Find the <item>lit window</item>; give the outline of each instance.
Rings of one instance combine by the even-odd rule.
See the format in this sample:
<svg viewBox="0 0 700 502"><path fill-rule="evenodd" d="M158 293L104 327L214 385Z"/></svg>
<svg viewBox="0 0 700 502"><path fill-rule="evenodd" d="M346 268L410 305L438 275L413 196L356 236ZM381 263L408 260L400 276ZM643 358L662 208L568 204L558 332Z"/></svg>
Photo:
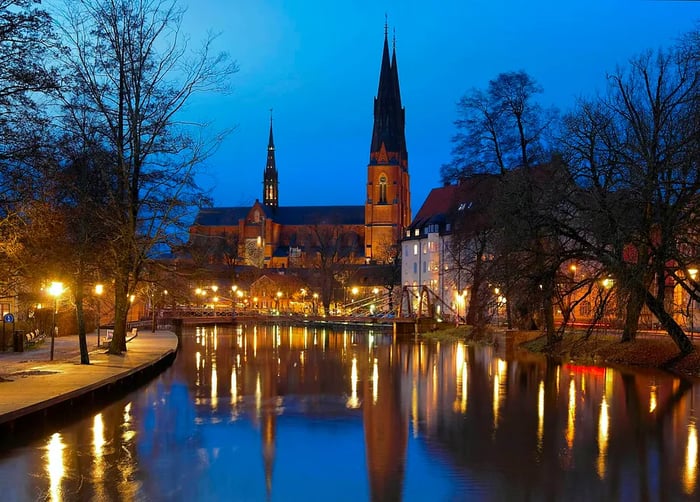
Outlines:
<svg viewBox="0 0 700 502"><path fill-rule="evenodd" d="M380 178L379 183L379 204L386 204L387 196L387 180L386 176L382 175Z"/></svg>
<svg viewBox="0 0 700 502"><path fill-rule="evenodd" d="M414 256L417 255L418 255L418 245L417 243L413 245L413 252Z"/></svg>

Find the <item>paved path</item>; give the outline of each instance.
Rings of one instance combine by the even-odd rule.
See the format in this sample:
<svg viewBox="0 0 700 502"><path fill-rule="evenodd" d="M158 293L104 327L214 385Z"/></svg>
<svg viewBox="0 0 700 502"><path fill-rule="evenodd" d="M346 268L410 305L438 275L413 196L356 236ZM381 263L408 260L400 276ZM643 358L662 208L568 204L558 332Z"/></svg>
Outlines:
<svg viewBox="0 0 700 502"><path fill-rule="evenodd" d="M88 334L90 365L81 365L78 335L55 338L54 351L54 360L50 362L50 339L48 338L39 345L24 352L0 352L0 425L75 398L133 375L155 364L177 351L178 339L172 332L160 331L153 333L148 330L139 333L137 337L127 343L127 352L121 355L105 354L106 347L97 348L95 333Z"/></svg>

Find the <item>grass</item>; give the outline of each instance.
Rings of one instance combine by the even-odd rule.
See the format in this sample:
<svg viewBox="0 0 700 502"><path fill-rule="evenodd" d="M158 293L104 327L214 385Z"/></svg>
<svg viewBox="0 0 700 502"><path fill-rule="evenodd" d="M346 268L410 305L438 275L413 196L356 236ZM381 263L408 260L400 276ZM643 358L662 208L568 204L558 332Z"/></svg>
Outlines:
<svg viewBox="0 0 700 502"><path fill-rule="evenodd" d="M543 353L564 359L583 363L658 368L693 377L700 377L700 346L694 342L695 350L688 355L682 356L677 346L669 336L659 335L640 337L631 342L621 342L619 336L598 334L592 335L587 339L581 333L570 333L565 335L562 341L551 346L547 346L545 337L540 337L532 341L523 343L521 347L532 352Z"/></svg>
<svg viewBox="0 0 700 502"><path fill-rule="evenodd" d="M588 364L656 368L665 370L689 377L700 378L700 340L692 342L696 350L682 357L677 346L669 336L659 335L637 337L636 341L621 343L619 335L607 334L593 334L587 338L579 331L565 333L563 340L551 346L547 345L546 337L530 332L515 332L515 345L530 352L548 355L562 360ZM495 330L491 329L485 331L481 336L477 336L469 326L451 327L421 334L426 339L440 341L450 341L463 340L484 343L493 343Z"/></svg>

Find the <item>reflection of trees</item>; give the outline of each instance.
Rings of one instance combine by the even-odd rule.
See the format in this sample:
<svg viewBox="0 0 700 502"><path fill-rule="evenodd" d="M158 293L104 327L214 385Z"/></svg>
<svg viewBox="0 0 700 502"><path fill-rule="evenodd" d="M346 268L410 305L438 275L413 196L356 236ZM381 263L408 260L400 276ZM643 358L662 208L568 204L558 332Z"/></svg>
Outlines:
<svg viewBox="0 0 700 502"><path fill-rule="evenodd" d="M634 443L636 447L639 474L638 481L639 492L643 500L657 499L662 500L671 496L663 488L678 482L671 476L675 472L672 465L669 465L670 455L666 448L667 441L663 434L667 426L671 428L674 417L684 404L684 398L688 398L692 386L690 382L682 378L678 379L671 389L671 393L652 410L646 410L643 405L640 394L640 385L636 374L627 372L621 372L621 379L624 391L625 401L629 411L630 425L633 432ZM662 478L659 483L655 482L657 476ZM654 493L653 487L658 488L658 493ZM660 465L652 465L656 462Z"/></svg>
<svg viewBox="0 0 700 502"><path fill-rule="evenodd" d="M660 372L621 374L612 369L567 365L530 356L499 362L493 358L493 349L466 347L462 350L453 344L424 344L401 347L404 388L411 386L418 408L411 408L410 420L418 430L414 434L433 448L436 456L444 456L460 477L478 479L485 492L484 498L511 499L561 499L576 493L578 497L606 499L673 499L683 496L677 477L683 466L685 429L683 424L687 417L690 385ZM687 476L697 475L692 465ZM657 402L653 413L648 407Z"/></svg>

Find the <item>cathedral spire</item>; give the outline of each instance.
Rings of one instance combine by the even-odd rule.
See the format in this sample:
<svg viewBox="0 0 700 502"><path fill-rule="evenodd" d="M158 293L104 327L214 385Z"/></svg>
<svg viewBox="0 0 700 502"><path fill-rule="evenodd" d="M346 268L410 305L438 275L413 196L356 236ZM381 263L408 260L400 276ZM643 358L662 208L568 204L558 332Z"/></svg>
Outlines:
<svg viewBox="0 0 700 502"><path fill-rule="evenodd" d="M394 153L405 160L407 156L405 145L404 120L404 111L401 102L396 55L396 43L394 34L393 50L390 55L388 35L388 25L385 24L384 42L378 90L374 103L374 125L370 153L371 161L374 154L380 152L383 146L386 151Z"/></svg>
<svg viewBox="0 0 700 502"><path fill-rule="evenodd" d="M396 36L393 37L391 54L389 48L388 23L385 23L383 51L377 95L374 99L374 119L368 168L367 191L365 206L365 259L368 263L375 262L381 263L391 259L392 248L397 245L411 221L410 200L410 185L405 135L405 112L401 102L396 51Z"/></svg>
<svg viewBox="0 0 700 502"><path fill-rule="evenodd" d="M269 138L267 150L267 160L264 173L263 204L273 208L277 208L279 203L278 174L276 167L275 156L275 150L273 138L273 130L272 109L270 109L270 123Z"/></svg>

